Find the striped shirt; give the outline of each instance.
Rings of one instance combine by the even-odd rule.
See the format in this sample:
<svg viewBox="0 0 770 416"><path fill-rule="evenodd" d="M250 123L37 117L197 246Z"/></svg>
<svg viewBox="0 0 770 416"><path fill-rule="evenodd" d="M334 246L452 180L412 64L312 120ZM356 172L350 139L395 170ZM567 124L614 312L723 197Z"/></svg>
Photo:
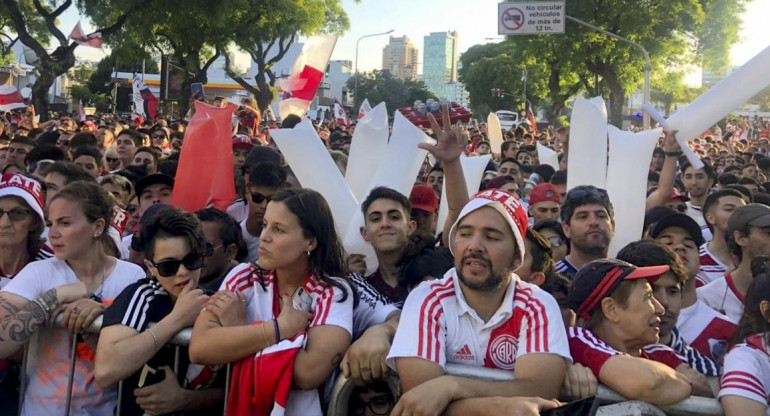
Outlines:
<svg viewBox="0 0 770 416"><path fill-rule="evenodd" d="M713 360L701 353L696 349L688 345L681 337L677 328L673 327L671 331L671 339L666 345L675 351L681 356L685 358L689 366L707 377L716 377L721 374L721 370L719 367Z"/></svg>
<svg viewBox="0 0 770 416"><path fill-rule="evenodd" d="M698 283L698 287L702 286L722 277L728 270L728 266L723 263L708 250L708 243L705 243L699 247L700 265L700 270Z"/></svg>
<svg viewBox="0 0 770 416"><path fill-rule="evenodd" d="M447 363L461 364L498 369L513 370L518 358L531 353L551 353L571 360L563 323L558 305L551 296L536 286L523 282L514 274L506 289L502 303L495 314L486 323L465 300L454 268L449 270L441 280L424 282L412 291L405 302L398 329L387 359L388 366L395 369L396 359L414 357L432 361L443 367Z"/></svg>
<svg viewBox="0 0 770 416"><path fill-rule="evenodd" d="M564 258L555 264L555 271L560 274L561 274L570 278L574 278L577 273L578 273L578 269L571 263L565 258Z"/></svg>
<svg viewBox="0 0 770 416"><path fill-rule="evenodd" d="M770 403L770 350L765 339L766 334L756 334L747 338L744 343L736 345L725 357L725 363L724 374L721 379L720 390L718 394L718 399L730 395L743 397L760 403L766 406Z"/></svg>
<svg viewBox="0 0 770 416"><path fill-rule="evenodd" d="M379 292L364 278L356 274L350 274L349 278L356 290L358 301L353 310L353 340L359 338L365 330L372 326L382 324L392 312L399 311L402 305L392 303L383 295Z"/></svg>
<svg viewBox="0 0 770 416"><path fill-rule="evenodd" d="M580 327L569 327L568 334L570 350L575 363L588 367L598 379L601 368L611 357L622 355L628 355L607 344L591 331ZM661 344L653 344L644 348L641 352L639 358L649 359L666 365L674 369L683 363L686 364L686 359L678 354L673 349Z"/></svg>

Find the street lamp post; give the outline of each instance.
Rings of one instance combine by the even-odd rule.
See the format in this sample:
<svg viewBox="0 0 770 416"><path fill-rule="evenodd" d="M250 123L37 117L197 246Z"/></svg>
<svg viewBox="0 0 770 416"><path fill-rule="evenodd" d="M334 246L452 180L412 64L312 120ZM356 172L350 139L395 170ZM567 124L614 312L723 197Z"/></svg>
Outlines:
<svg viewBox="0 0 770 416"><path fill-rule="evenodd" d="M628 43L637 48L642 52L645 61L644 74L644 103L650 102L650 82L651 66L649 54L645 48L640 44L623 37L571 16L565 15L566 18L586 27L627 43ZM647 112L643 112L643 127L645 130L650 129L650 117Z"/></svg>
<svg viewBox="0 0 770 416"><path fill-rule="evenodd" d="M355 79L354 88L355 88L354 95L354 105L356 102L355 98L358 93L357 87L358 85L358 68L357 70L358 62L358 54L359 44L361 40L365 38L377 36L391 34L394 30L392 29L386 32L365 35L359 38L356 43L355 58L355 67L354 71L355 75Z"/></svg>

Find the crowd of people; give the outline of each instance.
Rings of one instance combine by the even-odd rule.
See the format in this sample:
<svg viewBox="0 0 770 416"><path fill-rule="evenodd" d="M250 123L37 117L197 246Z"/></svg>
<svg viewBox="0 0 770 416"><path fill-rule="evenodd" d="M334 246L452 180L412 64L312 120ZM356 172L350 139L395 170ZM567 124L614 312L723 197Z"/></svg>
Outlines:
<svg viewBox="0 0 770 416"><path fill-rule="evenodd" d="M344 376L357 382L347 407L353 415L533 414L596 395L600 383L631 399L668 406L694 395L717 398L728 416L765 415L770 387L770 124L758 118L727 118L689 144L706 165L697 169L684 157L674 131L664 134L651 157L643 235L610 258L609 248L615 231L614 209L606 191L588 184L567 189L570 129L521 125L504 132L500 154L494 154L485 123L450 124L447 109L424 130L436 143L418 145L429 153L408 196L386 186L371 188L360 207L364 220L360 236L373 247L378 267L368 272L365 254L346 252L335 229L334 213L321 193L303 187L271 138L271 129L292 128L302 120L293 115L280 122L263 120L251 99L239 108L231 141L236 198L225 211L206 206L190 213L172 205L177 165L184 146L187 121L158 117L154 122L100 114L79 122L59 115L38 125L26 110L0 122L0 415L60 415L68 405L73 415L141 415L226 413L233 415L325 415L335 380ZM343 175L355 126L319 120L313 125ZM494 382L447 374L447 363L512 371L514 381ZM490 154L482 182L467 185L460 157ZM559 166L538 163L537 143L559 152ZM179 356L171 340L183 329L192 327L192 337ZM448 219L437 223L442 192L448 206ZM101 331L88 329L101 317Z"/></svg>

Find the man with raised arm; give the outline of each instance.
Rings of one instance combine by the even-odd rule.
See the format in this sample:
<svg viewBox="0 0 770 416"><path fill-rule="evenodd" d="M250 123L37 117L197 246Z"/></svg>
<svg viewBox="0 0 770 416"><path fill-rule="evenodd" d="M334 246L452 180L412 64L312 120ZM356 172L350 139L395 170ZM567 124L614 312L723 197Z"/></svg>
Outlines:
<svg viewBox="0 0 770 416"><path fill-rule="evenodd" d="M449 230L443 235L455 257L454 266L439 280L425 282L411 292L405 303L400 324L387 359L388 365L398 371L404 392L391 415L438 414L458 415L491 414L502 401L512 407L524 400L531 409L540 410L557 405L553 401L515 396L526 396L552 399L558 396L570 358L566 336L558 305L551 296L534 285L523 282L513 271L521 265L524 256L527 215L519 200L507 191L496 189L482 191L463 204L467 197L459 158L463 148L460 129L451 127L448 112L444 109L442 129L431 117L432 126L438 137L437 146L420 145L443 162L450 210ZM508 382L493 382L445 375L445 365L452 363L513 371L516 380Z"/></svg>

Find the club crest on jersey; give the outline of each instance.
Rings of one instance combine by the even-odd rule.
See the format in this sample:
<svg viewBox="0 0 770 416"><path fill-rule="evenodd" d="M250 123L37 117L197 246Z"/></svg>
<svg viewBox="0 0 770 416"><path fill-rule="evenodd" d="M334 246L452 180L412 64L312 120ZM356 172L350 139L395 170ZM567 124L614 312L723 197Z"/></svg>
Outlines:
<svg viewBox="0 0 770 416"><path fill-rule="evenodd" d="M518 347L518 339L509 334L502 334L494 339L489 346L489 355L492 362L498 369L511 370L514 368L516 354Z"/></svg>

